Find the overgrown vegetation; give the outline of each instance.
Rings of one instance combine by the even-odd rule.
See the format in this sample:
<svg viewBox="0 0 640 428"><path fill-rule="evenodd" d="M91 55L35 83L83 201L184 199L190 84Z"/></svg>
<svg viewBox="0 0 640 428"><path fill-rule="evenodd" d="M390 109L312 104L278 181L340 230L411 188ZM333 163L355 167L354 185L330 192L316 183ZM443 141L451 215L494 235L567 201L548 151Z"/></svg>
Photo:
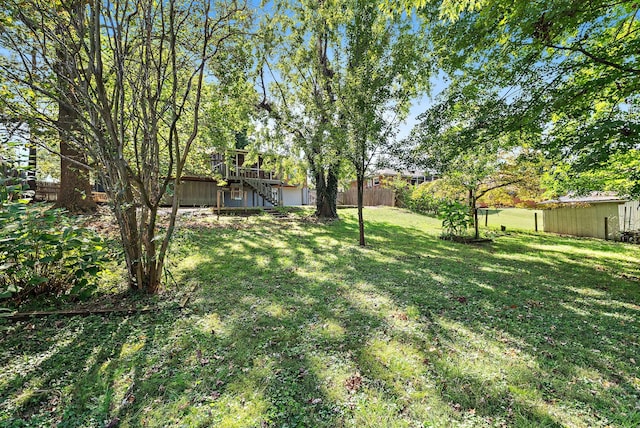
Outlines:
<svg viewBox="0 0 640 428"><path fill-rule="evenodd" d="M362 249L351 239L358 228L356 210L342 210L340 222L322 223L299 219L275 220L269 216L237 218L194 217L177 232L174 276L181 289L196 289L185 311L163 310L149 314L54 318L3 325L0 349L0 426L202 426L231 427L269 426L360 427L447 426L523 426L628 427L640 425L639 322L638 252L636 246L603 241L517 233L496 237L490 246L474 247L437 239L441 232L439 220L396 209L367 208L369 245Z"/></svg>
<svg viewBox="0 0 640 428"><path fill-rule="evenodd" d="M107 257L102 238L94 232L78 225L78 221L65 216L65 211L38 204L29 204L29 200L20 198L23 186L13 178L4 178L0 176L0 299L9 299L20 300L28 296L35 296L45 293L52 295L69 294L77 296L88 295L96 283L96 275L106 263Z"/></svg>
<svg viewBox="0 0 640 428"><path fill-rule="evenodd" d="M407 201L406 206L413 211L425 214L437 216L439 209L439 207L444 197L443 195L439 195L434 191L435 183L431 182L432 183L425 183L408 189L406 199Z"/></svg>

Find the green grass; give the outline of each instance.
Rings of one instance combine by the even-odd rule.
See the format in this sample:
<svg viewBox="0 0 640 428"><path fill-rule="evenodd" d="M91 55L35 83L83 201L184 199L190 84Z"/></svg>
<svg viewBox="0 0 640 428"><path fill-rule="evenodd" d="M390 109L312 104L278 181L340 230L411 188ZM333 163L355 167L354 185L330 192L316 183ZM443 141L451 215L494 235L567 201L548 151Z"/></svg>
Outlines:
<svg viewBox="0 0 640 428"><path fill-rule="evenodd" d="M5 325L0 345L0 426L103 426L118 417L120 426L319 427L509 426L632 427L640 425L640 325L640 286L638 277L639 247L603 241L515 233L497 236L492 244L473 246L438 240L440 221L394 208L366 209L368 247L358 248L356 210L340 210L341 221L325 224L302 219L274 220L270 217L203 219L178 233L171 263L178 289L168 294L195 289L187 310L125 316L48 319Z"/></svg>
<svg viewBox="0 0 640 428"><path fill-rule="evenodd" d="M489 209L481 208L479 211L479 223L482 229L485 225L485 220L490 229L499 229L501 225L506 226L507 230L516 230L533 231L535 227L534 213L537 213L538 219L538 230L543 231L543 210L515 208L496 209L490 208ZM488 210L488 218L485 217Z"/></svg>

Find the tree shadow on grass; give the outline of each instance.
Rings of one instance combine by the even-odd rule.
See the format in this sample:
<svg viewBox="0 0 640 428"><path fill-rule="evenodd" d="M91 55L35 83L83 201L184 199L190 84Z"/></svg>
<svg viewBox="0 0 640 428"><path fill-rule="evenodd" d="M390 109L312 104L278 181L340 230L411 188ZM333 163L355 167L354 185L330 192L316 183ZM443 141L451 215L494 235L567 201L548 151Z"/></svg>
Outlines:
<svg viewBox="0 0 640 428"><path fill-rule="evenodd" d="M4 351L2 361L4 374L0 388L0 400L3 404L0 411L0 425L15 426L102 426L119 407L128 405L125 399L132 399L131 390L136 378L136 356L147 351L139 338L154 336L155 320L152 315L124 317L119 316L101 317L95 316L37 320L12 325L2 343ZM21 367L20 360L29 365Z"/></svg>
<svg viewBox="0 0 640 428"><path fill-rule="evenodd" d="M380 287L402 305L418 307L422 315L437 321L429 324L433 336L443 338L460 336L460 329L469 329L488 345L493 342L525 354L535 365L523 373L534 373L552 386L534 385L533 391L539 395L574 407L573 411L580 413L580 407L595 421L606 420L628 425L638 420L638 412L633 410L633 401L639 391L634 355L640 351L634 338L639 331L637 322L639 290L635 282L625 280L580 257L563 252L540 254L540 241L547 244L556 243L558 239L514 236L497 241L492 247L466 249L462 269L460 259L437 256L427 245L421 255L429 254L429 258L399 257L395 269L402 272L411 268L405 263L408 259L421 278L408 286L395 285ZM464 348L465 339L446 339L452 349ZM585 245L562 239L562 246L582 250ZM394 231L401 242L412 236L399 229ZM445 243L455 249L461 244ZM545 401L529 400L539 406ZM398 247L380 252L396 252ZM484 358L487 365L491 365L491 359ZM517 383L517 376L510 381ZM436 248L443 244L433 243Z"/></svg>
<svg viewBox="0 0 640 428"><path fill-rule="evenodd" d="M562 421L560 416L548 416L558 411L544 400L566 402L578 413L581 406L586 406L591 418L603 417L615 421L620 408L626 406L613 398L617 391L623 391L627 404L637 389L632 382L634 370L629 365L638 346L630 342L635 328L608 328L608 343L598 339L597 329L610 324L611 314L633 321L637 294L628 283L621 287L616 277L576 257L545 257L537 246L556 243L553 238L514 235L505 237L492 246L475 248L437 240L430 235L388 224L369 222L370 247L365 249L339 244L356 229L353 223L343 222L314 235L315 240L310 243L279 234L277 240L286 242L285 248L311 247L315 256L327 255L333 261L317 268L319 275L332 270L334 281L349 284L367 284L360 297L373 300L378 296L384 296L400 309L413 308L427 320L437 319L438 323L424 321L430 336L443 339L449 335L455 338L444 340L452 349L463 347L455 327L440 327L439 320L451 320L475 331L486 341L501 349L509 345L518 352L526 352L538 369L520 368L509 380L514 391L531 389L537 398L522 402L512 399L513 404L494 414L484 410L485 421L495 417L502 417L511 422L529 417L545 425ZM596 372L603 397L585 394L583 386L570 387L586 371ZM566 309L580 298L580 289L602 290L603 286L609 290L606 301L599 299L582 302L573 311ZM523 373L540 375L545 380L531 388L522 388L518 380ZM274 255L265 272L276 275L291 266ZM389 334L384 322L373 328L373 334ZM503 396L514 394L508 389L486 400L503 401ZM252 246L242 263L251 263L256 246ZM308 287L309 278L299 278L298 286ZM581 248L580 243L562 241L564 246ZM428 353L424 343L417 349L420 354ZM329 235L335 242L329 245L323 235ZM298 258L304 261L307 254L299 250ZM272 296L275 302L283 300L277 293ZM351 310L363 308L351 302ZM415 342L417 337L407 336L405 340ZM357 369L366 372L367 368L360 364ZM264 276L257 274L253 279L259 281ZM434 378L448 377L436 372ZM592 314L583 308L592 305ZM456 403L449 403L455 411ZM337 292L328 288L327 293Z"/></svg>
<svg viewBox="0 0 640 428"><path fill-rule="evenodd" d="M63 420L66 426L99 426L119 418L121 426L305 426L484 425L555 426L634 422L633 414L620 409L631 408L638 369L628 360L638 353L635 300L639 297L632 285L576 257L545 257L539 245L552 245L555 239L515 235L497 239L493 246L477 248L443 241L419 230L381 222L369 222L370 247L360 248L355 244L356 221L346 214L341 221L326 225L269 221L248 227L183 233L176 256L184 258L176 279L200 286L183 314L164 313L141 316L73 319L58 327L53 319L37 327L40 337L68 337L60 346L40 339L31 343L27 325L16 327L4 341L2 362L13 374L19 371L14 359L23 355L30 361L42 359L34 369L0 384L0 396L8 403L0 414L0 424L32 414L31 423ZM41 393L18 404L22 384L37 390L63 390L69 397L52 406L51 393Z"/></svg>

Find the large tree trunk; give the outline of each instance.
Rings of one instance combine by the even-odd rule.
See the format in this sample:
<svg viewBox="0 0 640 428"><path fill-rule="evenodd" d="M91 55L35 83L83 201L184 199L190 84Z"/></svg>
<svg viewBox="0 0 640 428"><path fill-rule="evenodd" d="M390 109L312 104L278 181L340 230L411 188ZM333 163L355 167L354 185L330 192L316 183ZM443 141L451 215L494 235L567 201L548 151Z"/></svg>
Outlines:
<svg viewBox="0 0 640 428"><path fill-rule="evenodd" d="M57 199L56 206L67 210L73 213L88 213L95 212L97 207L95 202L92 197L88 168L81 166L86 163L85 156L74 147L68 140L75 119L72 112L66 111L62 106L60 109L58 124L60 132L61 175L60 180L60 187Z"/></svg>
<svg viewBox="0 0 640 428"><path fill-rule="evenodd" d="M58 117L57 124L60 141L61 169L60 188L57 198L56 206L65 209L73 213L86 213L95 212L96 204L92 197L89 176L89 171L86 167L86 156L74 144L74 138L85 138L81 135L78 114L74 107L80 104L72 85L78 73L75 59L76 53L72 44L56 49L57 60L56 69L58 88L62 102L58 102ZM79 20L83 19L83 8L79 1L71 6L76 15L70 18ZM61 23L58 32L62 38L69 33L68 32Z"/></svg>
<svg viewBox="0 0 640 428"><path fill-rule="evenodd" d="M316 211L315 215L320 218L327 219L338 219L337 208L337 199L338 179L337 172L335 167L330 167L326 172L326 177L324 171L316 171Z"/></svg>

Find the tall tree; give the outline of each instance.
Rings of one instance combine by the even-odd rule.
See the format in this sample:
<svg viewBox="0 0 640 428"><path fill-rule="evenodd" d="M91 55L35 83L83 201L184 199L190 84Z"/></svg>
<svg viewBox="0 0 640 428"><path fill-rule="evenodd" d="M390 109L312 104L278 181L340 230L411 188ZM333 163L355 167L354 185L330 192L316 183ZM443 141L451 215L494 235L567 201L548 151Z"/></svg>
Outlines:
<svg viewBox="0 0 640 428"><path fill-rule="evenodd" d="M57 102L58 115L57 126L59 138L60 168L60 186L57 197L56 205L74 213L95 211L97 206L92 197L90 179L90 170L87 164L86 152L82 148L84 135L80 121L80 113L76 107L80 102L79 95L74 86L74 80L82 71L75 69L83 62L78 56L82 54L80 45L84 40L84 35L72 30L81 28L85 19L84 15L86 11L81 1L76 0L59 4L57 9L59 18L54 29L58 35L57 40L61 40L68 35L74 36L56 45L53 69L57 82L57 91L64 99ZM32 58L36 59L35 50Z"/></svg>
<svg viewBox="0 0 640 428"><path fill-rule="evenodd" d="M5 110L4 122L10 122L16 129L15 135L24 142L29 153L27 174L29 187L35 191L35 178L37 171L37 147L42 145L42 133L48 133L38 125L38 115L30 114L28 110L57 110L57 125L55 131L58 137L55 145L60 148L49 148L59 154L61 184L56 204L72 212L93 212L97 206L92 198L86 157L84 153L76 147L74 140L82 136L75 117L76 113L62 104L51 103L23 83L20 91L16 91L16 82L12 82L10 90L10 99L19 99L22 105L18 106L13 102L7 104L13 107ZM42 78L43 71L40 67L56 76L56 91L71 91L65 96L71 99L75 96L67 83L74 75L73 67L78 63L74 58L80 51L73 40L67 40L65 46L56 43L56 39L47 39L45 34L66 34L74 20L82 20L83 9L78 2L54 3L49 6L59 11L60 19L55 23L40 23L49 30L39 34L40 40L31 37L27 26L19 20L14 20L15 16L11 10L13 5L9 3L4 18L0 24L4 31L0 38L8 56L11 51L19 53L19 63L26 81L33 82ZM32 5L21 2L21 11L24 17L38 18L30 13ZM53 68L49 68L40 61L45 50L50 54Z"/></svg>
<svg viewBox="0 0 640 428"><path fill-rule="evenodd" d="M208 70L224 71L208 68L240 35L247 17L244 3L236 1L152 0L91 0L82 4L83 13L77 15L73 8L77 3L9 0L6 7L14 21L21 23L15 31L5 32L0 40L13 61L0 62L3 83L14 84L16 93L27 88L70 111L78 128L74 144L86 155L110 198L119 227L131 288L155 293L161 285L165 259L175 225L181 190L181 178L191 147L199 130L202 90ZM23 65L25 52L16 49L25 44L37 49L42 62L40 79L31 79ZM49 110L26 108L42 125L59 130L60 122ZM157 213L167 194L173 196L168 222L161 224ZM55 72L60 63L56 52L75 52L69 59L73 65L60 74ZM56 78L64 77L65 87L61 88ZM15 109L26 109L21 103Z"/></svg>
<svg viewBox="0 0 640 428"><path fill-rule="evenodd" d="M341 36L337 31L336 20L340 18L342 10L340 3L332 0L308 0L298 1L277 0L273 2L263 2L263 6L270 4L273 14L264 14L267 21L263 24L264 44L264 55L260 74L263 94L259 107L268 113L277 128L277 134L303 152L309 166L316 189L316 216L323 218L337 218L337 196L340 167L343 158L344 142L340 139L336 121L337 116L335 68L338 60L333 56Z"/></svg>
<svg viewBox="0 0 640 428"><path fill-rule="evenodd" d="M345 156L353 166L356 174L359 230L359 244L365 246L363 208L364 183L370 165L377 155L388 146L396 128L406 116L412 99L422 90L426 89L430 76L427 59L425 53L428 42L416 29L410 20L390 17L370 1L354 0L345 2L344 23L344 39L341 46L346 60L343 66L337 70L336 75L340 80L338 95L339 103L339 129L343 130L346 143Z"/></svg>
<svg viewBox="0 0 640 428"><path fill-rule="evenodd" d="M337 217L336 204L338 177L342 162L347 161L354 167L359 185L359 204L360 244L364 245L364 221L362 216L363 184L367 169L377 153L387 142L398 124L406 114L412 97L428 82L429 74L425 66L423 50L427 43L410 20L391 17L381 11L375 3L356 0L324 1L274 2L279 17L273 22L280 38L276 48L266 62L273 61L276 69L268 77L275 81L271 86L271 98L278 100L276 107L269 104L266 90L263 105L276 111L276 119L305 154L316 184L317 196L317 215L324 217Z"/></svg>

